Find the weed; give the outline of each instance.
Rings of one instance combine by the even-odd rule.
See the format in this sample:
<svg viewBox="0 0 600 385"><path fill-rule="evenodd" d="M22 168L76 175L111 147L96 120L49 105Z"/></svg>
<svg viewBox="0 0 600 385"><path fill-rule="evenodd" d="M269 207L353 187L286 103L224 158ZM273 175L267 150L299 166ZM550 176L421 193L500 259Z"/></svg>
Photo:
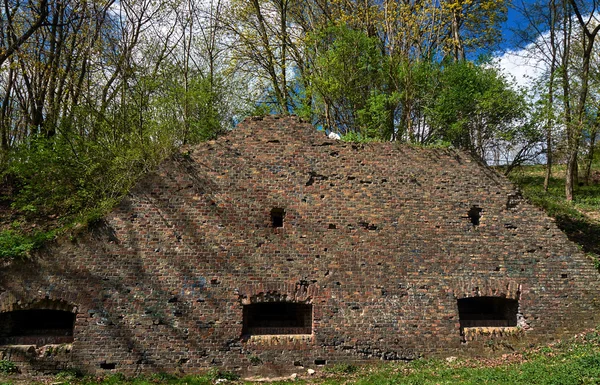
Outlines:
<svg viewBox="0 0 600 385"><path fill-rule="evenodd" d="M253 355L249 357L250 364L256 366L262 364L263 361L262 360L260 357Z"/></svg>
<svg viewBox="0 0 600 385"><path fill-rule="evenodd" d="M352 374L357 372L359 367L355 366L357 365L340 363L341 364L336 364L330 367L325 368L324 371L327 372L337 374Z"/></svg>
<svg viewBox="0 0 600 385"><path fill-rule="evenodd" d="M218 369L214 368L216 369L212 369L208 374L208 377L214 380L222 379L231 381L235 381L239 379L240 377L238 374L231 372Z"/></svg>
<svg viewBox="0 0 600 385"><path fill-rule="evenodd" d="M77 378L81 378L83 377L83 373L80 369L72 368L73 369L64 370L56 374L55 377L58 380L65 380L69 381L73 380Z"/></svg>
<svg viewBox="0 0 600 385"><path fill-rule="evenodd" d="M0 373L5 374L11 374L18 373L18 368L12 361L6 360L0 360Z"/></svg>

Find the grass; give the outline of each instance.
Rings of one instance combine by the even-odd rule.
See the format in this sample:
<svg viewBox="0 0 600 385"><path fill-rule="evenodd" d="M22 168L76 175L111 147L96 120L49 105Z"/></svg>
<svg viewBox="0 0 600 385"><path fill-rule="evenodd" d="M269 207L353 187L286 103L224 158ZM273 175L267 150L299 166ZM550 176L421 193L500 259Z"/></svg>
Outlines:
<svg viewBox="0 0 600 385"><path fill-rule="evenodd" d="M470 384L474 385L489 384L548 384L565 385L600 384L600 330L594 330L546 347L537 348L492 359L458 359L454 360L432 359L364 366L342 365L334 366L309 377L301 372L302 379L270 382L275 385L292 384L343 385L399 385ZM206 385L218 383L218 379L229 378L221 383L238 384L251 384L246 381L236 380L227 373L219 373L214 371L204 375L180 377L164 374L128 379L120 375L114 375L103 378L94 378L90 377L76 378L72 373L62 373L54 377L46 379L45 383L68 385L150 385L154 384L171 385ZM0 377L1 384L11 384L11 376L5 376L4 383ZM26 383L36 383L32 381Z"/></svg>

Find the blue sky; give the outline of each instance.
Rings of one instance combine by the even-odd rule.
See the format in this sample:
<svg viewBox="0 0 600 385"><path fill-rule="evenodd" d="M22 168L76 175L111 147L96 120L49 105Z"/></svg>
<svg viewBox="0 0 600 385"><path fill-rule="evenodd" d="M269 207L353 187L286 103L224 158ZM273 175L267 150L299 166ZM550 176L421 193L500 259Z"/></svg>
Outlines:
<svg viewBox="0 0 600 385"><path fill-rule="evenodd" d="M519 85L526 86L529 82L528 78L537 76L541 70L535 66L535 60L529 60L525 59L521 56L512 31L516 28L526 26L526 19L516 9L509 7L507 16L507 20L502 26L502 31L503 41L500 48L503 50L495 55L499 62L500 67L504 70L504 72L513 76ZM534 3L536 0L512 0L520 6Z"/></svg>
<svg viewBox="0 0 600 385"><path fill-rule="evenodd" d="M512 30L526 28L529 22L522 15L518 9L525 9L532 11L531 9L527 9L537 2L538 6L550 3L549 0L508 0L516 6L509 6L507 16L507 21L502 26L502 33L504 40L501 45L501 49L512 49L516 48Z"/></svg>
<svg viewBox="0 0 600 385"><path fill-rule="evenodd" d="M503 41L501 47L503 49L510 49L514 48L513 36L512 29L519 26L519 25L523 24L524 20L522 16L518 11L511 7L509 7L507 17L507 21L503 24L502 29ZM525 2L531 3L531 0L525 0ZM517 0L515 1L521 1Z"/></svg>

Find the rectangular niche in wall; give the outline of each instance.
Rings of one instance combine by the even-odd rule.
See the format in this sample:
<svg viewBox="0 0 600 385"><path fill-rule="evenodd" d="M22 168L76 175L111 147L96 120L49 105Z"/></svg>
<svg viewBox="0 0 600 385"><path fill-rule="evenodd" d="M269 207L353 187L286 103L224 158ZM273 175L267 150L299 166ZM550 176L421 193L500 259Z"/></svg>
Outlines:
<svg viewBox="0 0 600 385"><path fill-rule="evenodd" d="M312 305L308 304L288 302L264 302L245 305L243 309L243 335L285 335L312 334Z"/></svg>
<svg viewBox="0 0 600 385"><path fill-rule="evenodd" d="M280 228L284 226L285 210L282 208L273 208L271 211L271 223L273 228Z"/></svg>
<svg viewBox="0 0 600 385"><path fill-rule="evenodd" d="M75 314L68 311L40 309L33 309L29 310L19 310L2 313L0 313L0 345L35 345L40 346L50 344L54 344L69 343L73 342L73 332L75 320Z"/></svg>
<svg viewBox="0 0 600 385"><path fill-rule="evenodd" d="M518 301L515 299L510 299L499 297L471 297L467 298L458 299L458 305L460 325L461 329L472 327L512 327L517 326Z"/></svg>

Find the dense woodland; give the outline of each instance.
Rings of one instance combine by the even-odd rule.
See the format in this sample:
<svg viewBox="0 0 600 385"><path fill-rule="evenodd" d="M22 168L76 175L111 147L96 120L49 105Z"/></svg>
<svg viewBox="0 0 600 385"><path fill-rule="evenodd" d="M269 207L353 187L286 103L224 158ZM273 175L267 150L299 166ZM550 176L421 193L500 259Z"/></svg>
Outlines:
<svg viewBox="0 0 600 385"><path fill-rule="evenodd" d="M547 161L547 185L554 163L567 164L565 198L573 201L578 183L590 183L600 126L600 2L595 0L541 0L528 2L501 0L96 0L5 0L0 7L0 206L10 207L12 222L0 231L0 248L6 257L29 249L39 240L21 236L28 220L45 218L53 224L39 233L42 240L54 235L49 229L98 218L122 196L138 178L179 147L218 137L249 114L297 114L324 130L340 132L347 141L394 141L419 145L453 146L468 151L485 162L504 165L507 173L522 163ZM516 7L528 22L515 31L521 45L543 68L532 90L521 89L493 63L501 42L500 28L510 6Z"/></svg>

